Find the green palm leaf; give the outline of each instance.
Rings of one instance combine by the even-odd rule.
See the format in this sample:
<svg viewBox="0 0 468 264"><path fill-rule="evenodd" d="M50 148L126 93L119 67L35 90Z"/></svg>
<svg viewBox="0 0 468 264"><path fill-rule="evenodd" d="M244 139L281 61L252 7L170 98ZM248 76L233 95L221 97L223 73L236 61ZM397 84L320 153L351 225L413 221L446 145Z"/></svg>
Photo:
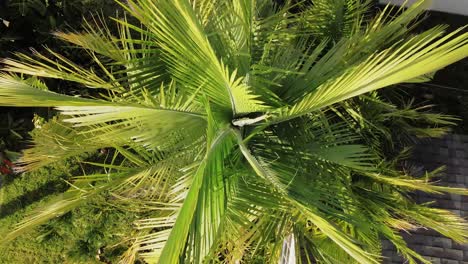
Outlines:
<svg viewBox="0 0 468 264"><path fill-rule="evenodd" d="M434 71L444 67L454 62L464 58L468 55L468 34L464 33L459 36L455 37L462 29L455 31L440 39L435 41L443 32L441 28L435 28L409 40L403 45L394 46L380 53L370 57L364 62L352 68L340 76L325 83L293 105L279 110L278 117L273 117L271 122L275 123L300 116L310 112L315 111L341 101L394 84L404 82Z"/></svg>

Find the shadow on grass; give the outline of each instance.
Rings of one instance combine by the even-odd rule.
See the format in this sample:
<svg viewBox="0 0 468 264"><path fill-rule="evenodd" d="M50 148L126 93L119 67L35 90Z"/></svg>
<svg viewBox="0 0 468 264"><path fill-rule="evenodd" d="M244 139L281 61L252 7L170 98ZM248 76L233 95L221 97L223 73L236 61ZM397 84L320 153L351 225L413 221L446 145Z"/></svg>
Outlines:
<svg viewBox="0 0 468 264"><path fill-rule="evenodd" d="M39 186L36 189L26 192L12 200L7 203L0 205L0 219L4 218L17 212L36 202L37 202L48 196L63 192L68 188L67 184L62 180L57 180L53 181L47 182ZM12 181L10 178L10 184L14 179L14 175ZM5 188L5 184L2 188Z"/></svg>

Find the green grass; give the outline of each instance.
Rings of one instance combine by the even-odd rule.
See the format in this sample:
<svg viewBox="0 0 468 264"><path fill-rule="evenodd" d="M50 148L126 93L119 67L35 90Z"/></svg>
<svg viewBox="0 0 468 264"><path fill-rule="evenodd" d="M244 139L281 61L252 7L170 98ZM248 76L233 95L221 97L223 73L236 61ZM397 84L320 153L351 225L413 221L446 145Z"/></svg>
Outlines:
<svg viewBox="0 0 468 264"><path fill-rule="evenodd" d="M113 207L107 206L106 200L111 198L108 194L103 194L99 198L76 209L18 238L10 243L0 251L0 263L110 263L115 263L117 256L121 255L128 245L119 243L132 231L132 221L136 218L133 213L125 212ZM74 171L80 170L79 162L70 160L45 167L35 171L15 176L4 176L0 199L0 234L4 234L23 218L35 209L54 197L56 193L62 192L69 187L66 181Z"/></svg>

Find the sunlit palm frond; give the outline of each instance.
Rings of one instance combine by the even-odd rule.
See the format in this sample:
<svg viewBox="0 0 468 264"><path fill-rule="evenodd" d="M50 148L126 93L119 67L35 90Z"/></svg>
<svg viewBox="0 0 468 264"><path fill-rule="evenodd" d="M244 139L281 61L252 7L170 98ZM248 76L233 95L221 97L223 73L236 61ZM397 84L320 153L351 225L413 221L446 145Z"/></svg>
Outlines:
<svg viewBox="0 0 468 264"><path fill-rule="evenodd" d="M325 83L317 88L292 106L282 109L270 122L276 123L284 120L291 119L353 97L368 92L394 84L410 80L416 77L444 67L467 56L468 52L468 34L466 33L456 36L461 30L461 28L436 41L436 38L440 37L443 32L441 28L433 28L433 29L414 37L402 45L395 46L371 57L364 62L352 68L340 76Z"/></svg>
<svg viewBox="0 0 468 264"><path fill-rule="evenodd" d="M94 100L83 98L64 95L52 92L45 89L45 85L42 89L33 86L25 82L13 75L1 73L0 78L0 84L2 88L0 91L0 95L2 99L0 102L0 106L12 106L25 107L38 106L45 107L63 106L65 105L72 106L95 105L93 106L102 105L109 105L109 102L101 100Z"/></svg>
<svg viewBox="0 0 468 264"><path fill-rule="evenodd" d="M174 78L188 89L196 90L198 87L202 87L203 92L209 96L211 101L226 109L231 109L234 113L238 113L236 100L245 100L249 96L238 98L236 97L231 90L240 89L236 92L247 91L235 85L240 83L240 79L225 66L223 62L218 59L211 45L205 35L202 27L189 3L183 1L179 3L174 3L171 1L159 1L158 5L145 1L138 1L136 2L128 2L131 8L127 9L150 29L154 35L154 39L163 52L163 56ZM155 20L160 22L157 24L151 22Z"/></svg>
<svg viewBox="0 0 468 264"><path fill-rule="evenodd" d="M196 114L187 113L164 109L158 109L116 105L108 107L104 106L86 107L87 106L77 107L64 106L56 108L63 114L71 117L64 119L64 122L72 123L75 127L87 127L82 133L93 133L97 138L102 137L124 137L141 143L150 148L159 146L163 148L165 143L169 145L177 143L175 141L165 141L177 134L199 131L204 128L205 124L204 118ZM197 135L192 134L190 138L197 138ZM174 123L175 119L181 122ZM199 133L198 138L203 134Z"/></svg>
<svg viewBox="0 0 468 264"><path fill-rule="evenodd" d="M214 175L218 175L222 176L222 167L218 162L222 160L223 154L226 150L226 145L229 141L230 129L225 130L214 134L209 142L207 151L203 159L194 172L192 183L181 208L174 226L161 254L161 258L171 263L176 262L185 246L181 241L187 241L187 239L194 239L195 241L188 241L189 245L193 243L200 243L195 246L204 248L205 253L211 247L212 237L217 230L217 228L210 230L213 225L216 226L223 211L215 211L218 210L224 210L224 205L222 200L214 200L216 203L210 205L206 204L200 207L206 199L204 196L214 191L215 186L211 186L212 180L207 178ZM206 229L198 224L191 227L193 220L203 215L203 210L208 210L206 217L215 221L206 223ZM200 258L204 256L199 253L189 257L196 261L200 261ZM191 232L202 232L202 236L197 238L195 233ZM208 217L213 213L217 218ZM218 186L219 191L222 192L222 186ZM213 211L209 210L209 206L213 206ZM196 230L201 226L202 230Z"/></svg>

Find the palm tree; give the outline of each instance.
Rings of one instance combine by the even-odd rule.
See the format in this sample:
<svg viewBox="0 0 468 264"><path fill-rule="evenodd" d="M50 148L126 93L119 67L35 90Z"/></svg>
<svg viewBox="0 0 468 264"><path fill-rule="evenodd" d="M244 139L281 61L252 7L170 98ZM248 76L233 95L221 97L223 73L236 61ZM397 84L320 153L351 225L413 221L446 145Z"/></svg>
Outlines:
<svg viewBox="0 0 468 264"><path fill-rule="evenodd" d="M358 98L379 97L374 91L400 83L427 81L430 74L468 55L468 33L462 33L462 28L446 35L444 26L439 26L418 34L409 33L430 2L421 0L406 9L387 7L372 20L368 19L372 1L350 0L316 0L311 3L286 1L282 5L270 0L129 0L121 5L130 17L113 18L117 26L116 35L98 16L94 22L85 22L85 32L55 32L57 37L85 50L93 61L92 68L84 68L50 49L44 54L17 54L18 59L5 59L0 81L0 106L54 107L59 113L41 128L32 148L26 150L20 162L22 170L31 170L70 157L104 148L113 149L109 162L87 164L103 168L103 173L77 176L70 189L17 225L16 229L1 237L4 243L104 192L111 192L113 205L141 212L131 246L122 258L122 263L132 263L139 259L152 263L246 262L277 263L281 258L310 263L376 263L380 261L381 239L388 239L410 263L429 262L407 247L399 232L424 226L460 242L467 242L468 224L450 212L417 204L409 198L408 193L415 190L436 193L468 194L465 189L438 186L429 181L431 174L413 178L385 157L375 140L372 145L360 130L375 131L371 124L359 124L362 116L352 108ZM43 82L22 77L16 74L65 80L97 91L92 99L49 92ZM448 118L434 117L435 123L447 123Z"/></svg>

